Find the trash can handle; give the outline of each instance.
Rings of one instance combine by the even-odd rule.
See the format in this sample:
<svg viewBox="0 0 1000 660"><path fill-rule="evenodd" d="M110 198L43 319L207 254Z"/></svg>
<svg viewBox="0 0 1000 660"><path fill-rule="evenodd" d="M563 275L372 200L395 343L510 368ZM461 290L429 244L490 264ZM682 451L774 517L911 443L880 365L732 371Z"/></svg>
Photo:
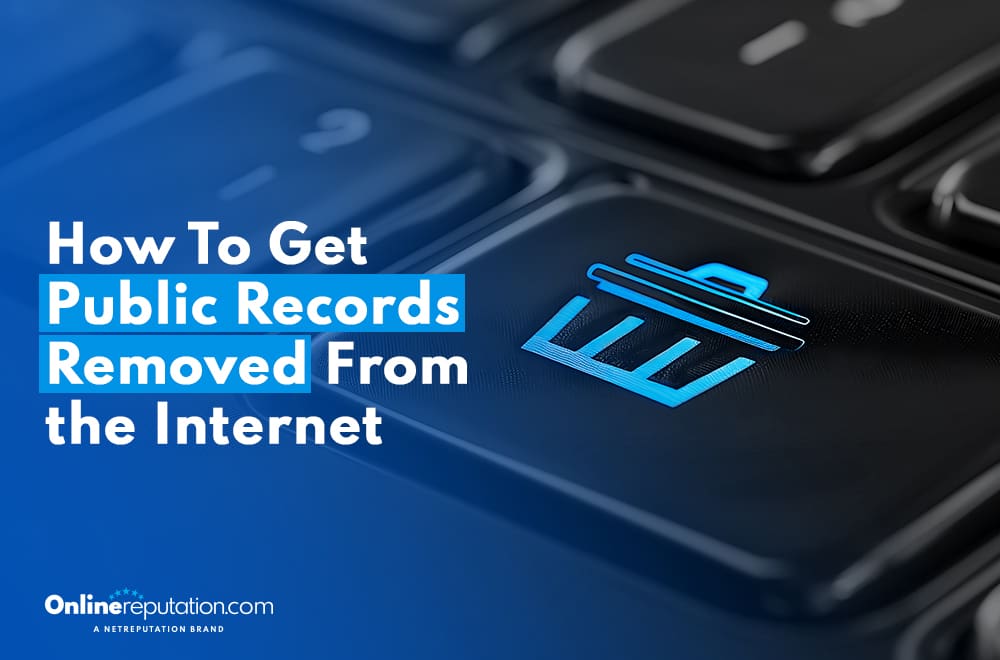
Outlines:
<svg viewBox="0 0 1000 660"><path fill-rule="evenodd" d="M735 285L743 290L742 295L752 299L759 299L765 292L769 284L768 280L751 274L721 263L708 263L689 270L687 274L692 278L706 282L712 279Z"/></svg>

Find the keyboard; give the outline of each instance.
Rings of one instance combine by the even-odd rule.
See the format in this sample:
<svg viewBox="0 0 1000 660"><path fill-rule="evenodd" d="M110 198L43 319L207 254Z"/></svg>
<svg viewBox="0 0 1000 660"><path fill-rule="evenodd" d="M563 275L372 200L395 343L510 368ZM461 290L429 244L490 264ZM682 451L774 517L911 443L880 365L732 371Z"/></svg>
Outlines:
<svg viewBox="0 0 1000 660"><path fill-rule="evenodd" d="M1000 655L1000 6L988 0L774 0L764 3L711 0L185 0L172 2L33 0L0 8L0 53L8 64L0 78L0 205L23 222L6 224L0 252L11 270L4 295L21 300L47 269L44 224L50 218L95 218L108 234L173 232L181 219L222 219L260 242L277 221L293 218L309 225L309 239L363 225L371 257L361 272L465 274L468 294L467 331L457 335L373 334L364 339L373 355L419 354L428 348L469 357L469 385L398 388L387 382L318 384L297 403L305 410L385 410L385 435L400 439L375 450L333 449L580 553L671 599L656 616L704 619L669 657L892 658L903 660L997 660ZM285 414L289 399L256 394L241 401L249 409ZM267 272L276 266L251 260L243 272ZM319 350L314 370L328 368Z"/></svg>

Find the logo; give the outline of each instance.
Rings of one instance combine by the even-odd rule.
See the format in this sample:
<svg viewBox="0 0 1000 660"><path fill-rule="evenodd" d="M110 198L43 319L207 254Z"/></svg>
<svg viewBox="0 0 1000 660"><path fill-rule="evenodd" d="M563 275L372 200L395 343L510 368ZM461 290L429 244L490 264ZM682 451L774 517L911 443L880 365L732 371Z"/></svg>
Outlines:
<svg viewBox="0 0 1000 660"><path fill-rule="evenodd" d="M44 601L44 609L47 614L54 616L108 617L99 625L93 625L93 633L223 633L226 627L218 620L222 618L257 616L269 616L274 614L274 603L270 601L257 601L207 598L192 596L184 598L170 597L165 600L152 599L136 588L125 587L113 589L104 601L90 593L67 597L57 594L49 594ZM132 622L141 618L141 624Z"/></svg>
<svg viewBox="0 0 1000 660"><path fill-rule="evenodd" d="M650 312L668 316L681 323L698 327L751 347L767 352L799 350L806 342L793 333L810 322L807 318L766 302L762 298L769 285L768 280L720 263L709 263L687 271L680 270L640 254L632 254L626 258L626 271L599 263L588 268L588 277L596 282L598 290L633 303L647 316ZM599 360L601 353L643 325L644 319L630 315L575 351L553 342L554 338L585 310L591 301L583 296L575 296L523 345L523 349L587 374L669 407L676 407L721 384L753 366L757 361L747 357L737 357L726 364L680 387L671 387L652 378L700 344L695 338L685 337L633 370L626 370Z"/></svg>

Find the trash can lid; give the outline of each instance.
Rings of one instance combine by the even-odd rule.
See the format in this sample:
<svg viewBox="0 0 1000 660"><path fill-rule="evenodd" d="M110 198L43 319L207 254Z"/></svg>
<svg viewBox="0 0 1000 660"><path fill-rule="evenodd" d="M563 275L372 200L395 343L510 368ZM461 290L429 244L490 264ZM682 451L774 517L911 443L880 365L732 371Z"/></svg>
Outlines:
<svg viewBox="0 0 1000 660"><path fill-rule="evenodd" d="M641 254L630 254L625 261L636 272L630 272L599 263L590 267L587 276L598 282L598 289L762 349L772 351L782 348L790 350L801 348L805 342L793 333L810 322L806 317L761 300L769 284L766 279L720 263L703 264L686 272Z"/></svg>

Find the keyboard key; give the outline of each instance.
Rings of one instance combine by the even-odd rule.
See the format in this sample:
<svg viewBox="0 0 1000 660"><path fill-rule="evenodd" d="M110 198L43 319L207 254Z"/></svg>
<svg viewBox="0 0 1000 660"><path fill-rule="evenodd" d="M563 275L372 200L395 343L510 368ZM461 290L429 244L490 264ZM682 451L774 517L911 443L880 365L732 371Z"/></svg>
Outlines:
<svg viewBox="0 0 1000 660"><path fill-rule="evenodd" d="M366 337L361 355L461 355L468 359L470 384L397 387L376 378L365 386L351 369L339 370L340 388L445 441L444 461L463 451L470 466L485 462L549 489L549 500L524 503L528 487L516 488L523 506L513 514L675 587L697 570L700 578L680 587L733 608L814 615L853 610L879 603L919 584L959 525L964 540L996 528L982 503L998 494L976 479L1000 459L995 383L1000 375L997 309L986 310L933 293L917 275L892 276L675 199L605 188L579 193L533 213L449 259L433 271L466 273L468 333L435 340L397 334ZM420 458L400 459L387 427L379 458L406 472ZM564 497L593 512L593 521L581 523L559 512ZM314 395L327 380L326 349L316 348ZM604 533L614 533L615 543L602 543ZM609 532L609 516L623 525ZM485 467L468 468L485 479Z"/></svg>
<svg viewBox="0 0 1000 660"><path fill-rule="evenodd" d="M1000 250L1000 191L997 186L1000 176L1000 143L996 143L981 151L957 162L942 174L932 194L932 224L952 242L969 244L981 249Z"/></svg>
<svg viewBox="0 0 1000 660"><path fill-rule="evenodd" d="M438 44L450 44L456 42L462 32L507 4L504 0L418 0L414 2L405 2L398 0L304 0L331 13L344 17L395 37L419 43Z"/></svg>
<svg viewBox="0 0 1000 660"><path fill-rule="evenodd" d="M1000 586L991 592L979 606L975 616L974 639L974 652L972 656L975 660L1000 660Z"/></svg>
<svg viewBox="0 0 1000 660"><path fill-rule="evenodd" d="M156 78L150 73L166 66L174 49L169 39L153 30L123 5L105 0L83 3L66 0L11 0L0 5L0 59L7 64L0 69L0 157L10 156L46 131L55 134L99 113L143 86L143 78Z"/></svg>
<svg viewBox="0 0 1000 660"><path fill-rule="evenodd" d="M88 221L92 231L117 235L141 233L185 235L188 220L213 220L250 239L256 254L267 262L267 232L280 221L294 219L310 225L310 239L353 223L363 226L369 239L370 267L381 266L475 215L510 193L515 172L506 158L480 142L406 110L403 105L345 79L300 69L263 50L245 51L169 85L0 172L0 196L6 209L23 220L7 228L19 234L7 245L38 260L46 259L47 222L52 219ZM195 263L194 240L178 241L170 271ZM423 198L424 202L394 222L378 222L382 215Z"/></svg>
<svg viewBox="0 0 1000 660"><path fill-rule="evenodd" d="M13 0L0 6L0 52L7 63L16 62L18 66L5 66L0 73L0 103L32 92L48 84L67 81L72 76L124 52L146 33L137 19L113 4L99 0L86 5L66 0Z"/></svg>
<svg viewBox="0 0 1000 660"><path fill-rule="evenodd" d="M319 8L334 15L357 23L395 38L421 45L444 47L457 46L461 54L471 59L479 57L510 36L580 1L575 0L317 0L295 0ZM465 35L469 35L467 43L460 43ZM469 33L478 26L482 28L474 34Z"/></svg>
<svg viewBox="0 0 1000 660"><path fill-rule="evenodd" d="M722 153L773 172L810 177L837 174L868 164L911 134L995 86L998 76L994 47L1000 40L1000 4L983 0L959 0L947 4L930 0L806 2L791 0L750 4L734 0L640 0L571 37L555 58L556 77L569 100L616 119L627 119L645 130Z"/></svg>
<svg viewBox="0 0 1000 660"><path fill-rule="evenodd" d="M949 587L948 596L927 600L930 606L909 623L898 639L896 656L901 660L1000 660L1000 589L998 585L998 566L995 561L996 543L989 541L967 561L955 566L943 580Z"/></svg>

